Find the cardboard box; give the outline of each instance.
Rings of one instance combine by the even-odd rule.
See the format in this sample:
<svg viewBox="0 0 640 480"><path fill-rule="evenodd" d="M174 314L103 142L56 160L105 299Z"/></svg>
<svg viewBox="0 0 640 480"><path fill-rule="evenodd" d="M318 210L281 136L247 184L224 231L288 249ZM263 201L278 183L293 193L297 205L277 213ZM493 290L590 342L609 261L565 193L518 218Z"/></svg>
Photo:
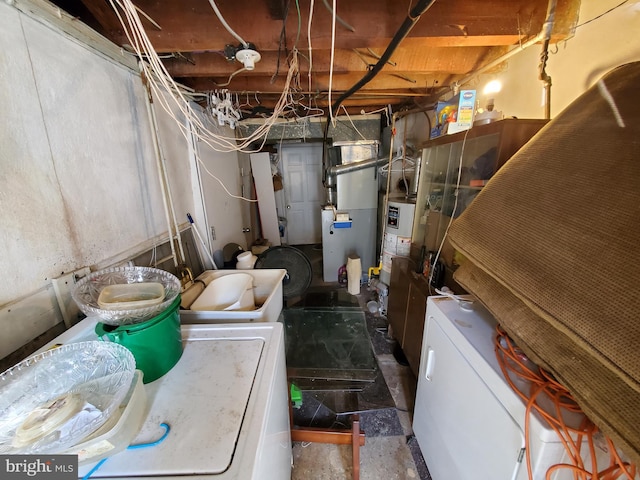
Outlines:
<svg viewBox="0 0 640 480"><path fill-rule="evenodd" d="M451 134L470 129L473 124L476 108L476 90L462 90L458 94L448 101L437 103L435 112L436 124L432 129L430 133L430 138L432 139L445 134Z"/></svg>

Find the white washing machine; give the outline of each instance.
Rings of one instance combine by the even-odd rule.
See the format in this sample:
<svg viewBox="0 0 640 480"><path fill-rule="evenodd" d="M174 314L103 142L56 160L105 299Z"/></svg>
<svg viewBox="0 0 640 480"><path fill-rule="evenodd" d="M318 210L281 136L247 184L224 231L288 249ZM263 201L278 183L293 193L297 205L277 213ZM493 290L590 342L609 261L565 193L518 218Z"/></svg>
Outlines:
<svg viewBox="0 0 640 480"><path fill-rule="evenodd" d="M456 301L445 297L428 297L414 416L413 429L433 480L524 480L529 479L525 459L525 403L512 389L503 377L494 349L496 320L476 300L471 311L463 310ZM565 450L557 434L535 413L530 418L529 448L531 453L533 476L534 480L543 480L550 465L567 462ZM596 451L600 467L608 465L608 455L602 443ZM574 478L568 469L561 469L553 473L552 480L568 480ZM574 414L573 423L577 425L581 419ZM582 455L589 461L589 455Z"/></svg>
<svg viewBox="0 0 640 480"><path fill-rule="evenodd" d="M288 480L291 476L292 454L290 432L283 327L277 322L263 323L182 325L184 352L175 367L162 377L144 386L147 394L149 412L134 444L153 442L164 432L160 424L164 422L171 427L165 440L154 447L123 451L109 457L90 478L138 478L234 480ZM44 347L86 340L97 340L94 329L97 320L89 318L82 321ZM95 465L86 465L79 468L79 478L88 473Z"/></svg>

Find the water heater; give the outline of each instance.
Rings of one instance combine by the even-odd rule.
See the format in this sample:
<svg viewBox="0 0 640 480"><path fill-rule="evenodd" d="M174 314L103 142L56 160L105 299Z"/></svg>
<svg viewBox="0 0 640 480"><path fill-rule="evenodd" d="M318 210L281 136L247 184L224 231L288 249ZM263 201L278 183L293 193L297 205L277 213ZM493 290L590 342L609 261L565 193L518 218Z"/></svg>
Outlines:
<svg viewBox="0 0 640 480"><path fill-rule="evenodd" d="M390 280L391 268L391 261L393 257L398 256L408 257L410 253L411 241L415 210L415 201L403 198L397 198L388 201L387 210L385 217L385 232L383 244L382 261L382 268L380 272L380 280L384 283L388 285Z"/></svg>

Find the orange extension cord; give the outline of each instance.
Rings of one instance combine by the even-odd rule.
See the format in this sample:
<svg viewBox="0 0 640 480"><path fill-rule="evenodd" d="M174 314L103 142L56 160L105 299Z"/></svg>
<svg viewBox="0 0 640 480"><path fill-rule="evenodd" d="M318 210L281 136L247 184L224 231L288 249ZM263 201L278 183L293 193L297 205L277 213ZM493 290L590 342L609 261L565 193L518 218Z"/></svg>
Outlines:
<svg viewBox="0 0 640 480"><path fill-rule="evenodd" d="M634 480L636 473L636 466L627 462L622 461L611 440L605 436L609 453L609 465L602 470L598 470L594 440L594 436L599 429L585 416L581 425L576 428L568 426L563 419L563 412L582 413L581 409L573 399L569 391L559 383L548 373L534 365L512 341L498 325L495 343L496 355L505 378L515 392L526 402L525 439L526 460L529 480L533 480L529 442L530 416L535 412L546 421L557 434L565 448L571 463L564 463L551 466L546 473L546 480L550 480L553 473L561 469L568 469L572 471L574 480L615 480L621 478ZM544 394L550 399L555 411L553 415L539 406L538 398ZM529 382L531 386L530 394L526 395L513 383L513 377ZM584 464L581 454L582 447L586 443L591 459L590 466Z"/></svg>

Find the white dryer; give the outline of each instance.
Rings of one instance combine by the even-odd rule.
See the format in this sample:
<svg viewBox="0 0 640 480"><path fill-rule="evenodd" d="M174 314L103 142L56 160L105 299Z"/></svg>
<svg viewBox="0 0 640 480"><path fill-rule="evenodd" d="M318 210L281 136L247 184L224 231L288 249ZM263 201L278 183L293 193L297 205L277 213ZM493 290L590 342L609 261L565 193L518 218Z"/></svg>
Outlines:
<svg viewBox="0 0 640 480"><path fill-rule="evenodd" d="M529 479L525 459L525 403L512 389L504 378L496 357L494 344L496 321L476 300L471 311L462 309L456 301L445 297L428 297L414 416L413 429L433 480L524 480ZM537 414L530 415L529 446L534 480L544 480L549 466L567 462L566 452L557 433ZM552 473L552 480L567 480L575 478L569 470L562 469ZM608 465L608 452L597 450L599 465ZM574 417L571 422L577 425L582 418Z"/></svg>

